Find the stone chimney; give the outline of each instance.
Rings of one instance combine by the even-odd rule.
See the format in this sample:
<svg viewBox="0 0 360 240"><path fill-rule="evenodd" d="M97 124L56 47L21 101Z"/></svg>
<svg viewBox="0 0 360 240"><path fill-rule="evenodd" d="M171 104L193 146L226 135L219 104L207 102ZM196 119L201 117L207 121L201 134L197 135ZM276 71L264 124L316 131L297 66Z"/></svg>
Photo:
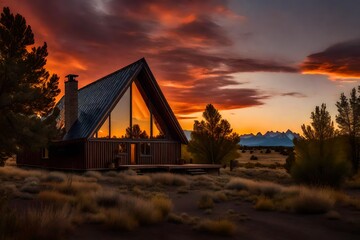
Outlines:
<svg viewBox="0 0 360 240"><path fill-rule="evenodd" d="M67 133L78 118L78 82L75 78L79 76L74 74L70 74L66 76L67 80L66 82L65 80L65 129Z"/></svg>

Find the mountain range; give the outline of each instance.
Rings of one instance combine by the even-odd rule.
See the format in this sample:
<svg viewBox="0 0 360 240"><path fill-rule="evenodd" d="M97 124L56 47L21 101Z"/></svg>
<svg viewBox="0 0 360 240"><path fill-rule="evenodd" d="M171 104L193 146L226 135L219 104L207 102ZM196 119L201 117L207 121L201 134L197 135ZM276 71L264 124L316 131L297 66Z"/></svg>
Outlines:
<svg viewBox="0 0 360 240"><path fill-rule="evenodd" d="M245 134L240 136L240 140L239 144L243 146L262 146L266 147L271 146L279 146L292 147L294 146L293 141L294 138L299 138L300 136L299 134L295 133L290 130L285 131L287 132L272 131L268 131L264 134L258 133L256 135L252 134ZM191 138L191 131L185 129L184 133L188 140L192 139Z"/></svg>

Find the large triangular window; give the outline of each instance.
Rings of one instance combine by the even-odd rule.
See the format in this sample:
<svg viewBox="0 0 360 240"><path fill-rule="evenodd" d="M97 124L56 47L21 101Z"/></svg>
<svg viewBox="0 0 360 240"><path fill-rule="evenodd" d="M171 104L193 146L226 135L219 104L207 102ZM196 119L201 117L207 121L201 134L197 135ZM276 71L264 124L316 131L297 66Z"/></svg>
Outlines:
<svg viewBox="0 0 360 240"><path fill-rule="evenodd" d="M149 107L150 106L149 101L142 92L137 80L135 80L123 95L97 132L95 133L94 137L101 138L128 138L137 139L160 138L165 138L165 134L155 116Z"/></svg>

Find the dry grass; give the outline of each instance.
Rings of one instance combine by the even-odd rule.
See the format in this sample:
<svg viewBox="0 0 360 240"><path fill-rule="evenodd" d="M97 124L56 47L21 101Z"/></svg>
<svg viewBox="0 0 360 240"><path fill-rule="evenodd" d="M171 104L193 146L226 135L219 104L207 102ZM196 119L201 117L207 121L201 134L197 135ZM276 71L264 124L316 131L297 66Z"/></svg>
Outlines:
<svg viewBox="0 0 360 240"><path fill-rule="evenodd" d="M72 229L72 212L68 205L58 208L47 206L43 207L39 209L29 209L25 215L23 221L23 225L21 229L21 236L27 239L64 239L64 235Z"/></svg>
<svg viewBox="0 0 360 240"><path fill-rule="evenodd" d="M198 202L198 208L201 209L210 209L214 207L214 202L212 197L211 194L207 193L203 193L202 195L201 193L200 200Z"/></svg>
<svg viewBox="0 0 360 240"><path fill-rule="evenodd" d="M255 209L261 211L270 211L275 209L275 205L272 199L267 198L263 196L262 196L258 198L254 206Z"/></svg>
<svg viewBox="0 0 360 240"><path fill-rule="evenodd" d="M4 167L0 167L0 174L1 178L8 178L17 180L24 179L28 177L34 177L41 178L47 175L47 173L46 171L36 170L27 170L23 169L13 166L6 166Z"/></svg>
<svg viewBox="0 0 360 240"><path fill-rule="evenodd" d="M100 221L102 220L106 227L107 227L114 230L124 230L131 231L138 227L139 223L135 217L130 213L132 212L124 211L122 210L124 209L108 209L103 212L105 216L105 219L100 219Z"/></svg>
<svg viewBox="0 0 360 240"><path fill-rule="evenodd" d="M252 193L257 194L262 194L268 196L273 196L276 194L281 193L284 189L284 187L278 184L272 182L264 181L260 182L242 178L231 178L227 185L226 184L226 188L230 189L243 190L247 190Z"/></svg>
<svg viewBox="0 0 360 240"><path fill-rule="evenodd" d="M125 184L136 185L144 186L148 186L152 185L152 180L149 176L145 175L130 175L127 173L119 173L117 181L118 182Z"/></svg>
<svg viewBox="0 0 360 240"><path fill-rule="evenodd" d="M31 193L32 194L36 194L40 192L40 188L38 183L34 182L28 182L24 184L20 189L21 192Z"/></svg>
<svg viewBox="0 0 360 240"><path fill-rule="evenodd" d="M72 229L72 217L71 210L67 205L60 208L56 208L52 206L43 206L39 208L30 208L24 212L19 212L12 209L8 208L6 203L2 202L0 205L0 212L1 216L0 221L0 239L40 239L38 240L47 239L64 239L65 235Z"/></svg>
<svg viewBox="0 0 360 240"><path fill-rule="evenodd" d="M45 180L49 182L65 182L68 178L69 177L65 174L61 172L50 172L46 178Z"/></svg>
<svg viewBox="0 0 360 240"><path fill-rule="evenodd" d="M119 202L119 194L116 192L112 190L110 190L104 191L106 190L102 190L94 193L93 192L92 198L94 199L98 206L108 208L114 207L118 206Z"/></svg>
<svg viewBox="0 0 360 240"><path fill-rule="evenodd" d="M91 182L63 182L61 183L60 183L53 185L55 189L65 194L74 195L80 194L83 193L89 193L94 192L102 188L101 187L99 184Z"/></svg>
<svg viewBox="0 0 360 240"><path fill-rule="evenodd" d="M335 203L335 199L331 195L326 189L312 189L301 187L299 190L299 195L295 197L289 198L287 201L289 207L293 210L298 213L313 214L325 213L332 209Z"/></svg>
<svg viewBox="0 0 360 240"><path fill-rule="evenodd" d="M124 195L114 191L108 190L110 191L98 191L88 196L88 199L94 199L86 201L84 197L79 204L78 202L78 209L86 213L90 213L84 215L83 219L88 222L95 223L100 223L109 229L118 230L132 230L141 225L158 223L166 219L173 206L170 199L161 195L156 195L149 199L145 198L136 197L129 195Z"/></svg>
<svg viewBox="0 0 360 240"><path fill-rule="evenodd" d="M212 220L207 219L200 221L200 223L194 228L197 230L223 236L232 236L235 234L236 230L236 225L232 222L228 220L224 219L220 220Z"/></svg>
<svg viewBox="0 0 360 240"><path fill-rule="evenodd" d="M56 191L51 191L45 190L47 191L43 191L38 194L38 198L49 203L54 204L61 206L62 206L68 203L73 203L75 202L75 198L72 196L67 195Z"/></svg>
<svg viewBox="0 0 360 240"><path fill-rule="evenodd" d="M96 171L88 171L84 173L84 175L85 177L94 178L98 180L100 180L104 177L103 176L100 172Z"/></svg>
<svg viewBox="0 0 360 240"><path fill-rule="evenodd" d="M165 197L161 195L155 195L151 200L151 201L155 208L159 210L160 211L163 218L164 218L169 215L169 214L173 208L173 205L170 199Z"/></svg>
<svg viewBox="0 0 360 240"><path fill-rule="evenodd" d="M188 180L185 176L177 175L179 174L165 173L156 173L158 174L153 174L152 173L151 178L154 184L158 183L167 186L181 186L188 185L189 181Z"/></svg>

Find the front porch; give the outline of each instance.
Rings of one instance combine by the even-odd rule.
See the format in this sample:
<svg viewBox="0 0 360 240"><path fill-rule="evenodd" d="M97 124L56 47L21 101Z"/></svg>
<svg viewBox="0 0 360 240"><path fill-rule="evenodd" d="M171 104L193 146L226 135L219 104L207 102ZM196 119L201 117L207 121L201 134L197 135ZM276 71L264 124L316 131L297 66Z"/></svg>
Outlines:
<svg viewBox="0 0 360 240"><path fill-rule="evenodd" d="M130 169L140 173L145 172L164 172L179 173L183 173L193 175L197 175L207 173L220 174L220 168L223 166L219 164L163 164L138 164L136 165L121 165L117 168L120 170L125 170Z"/></svg>

